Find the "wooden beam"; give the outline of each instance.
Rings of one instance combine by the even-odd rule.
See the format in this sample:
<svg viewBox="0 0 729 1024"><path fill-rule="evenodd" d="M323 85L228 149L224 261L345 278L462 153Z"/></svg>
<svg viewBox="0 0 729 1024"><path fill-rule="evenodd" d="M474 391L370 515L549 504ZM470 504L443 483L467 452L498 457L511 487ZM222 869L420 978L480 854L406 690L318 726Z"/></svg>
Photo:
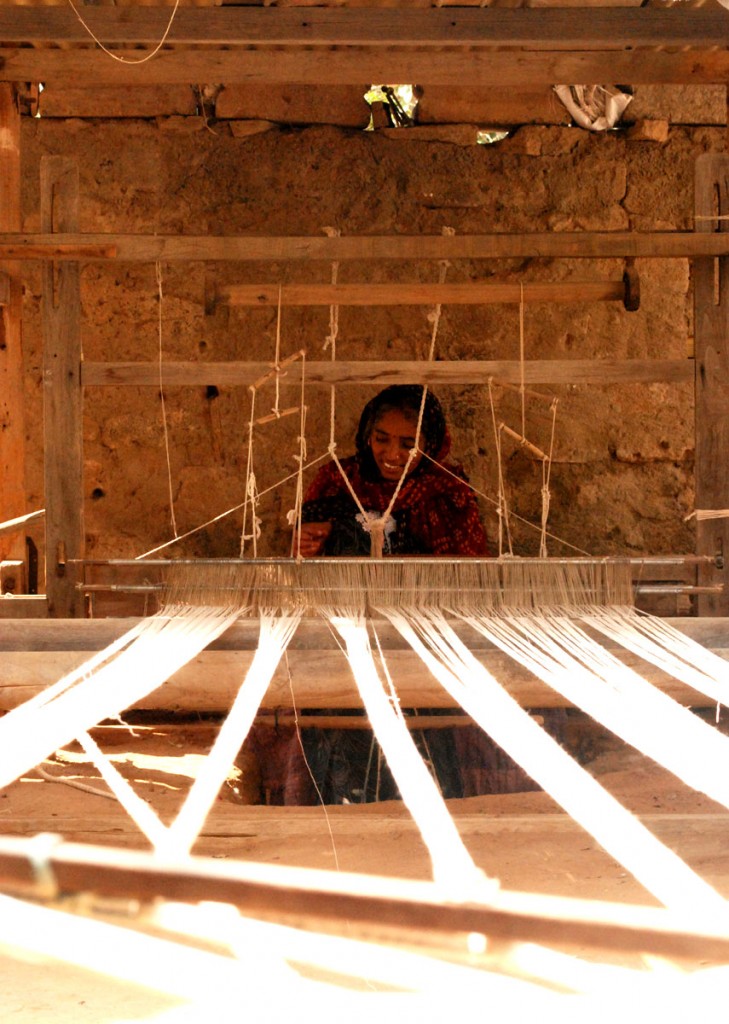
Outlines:
<svg viewBox="0 0 729 1024"><path fill-rule="evenodd" d="M219 119L243 119L262 120L288 124L332 124L363 129L369 124L371 109L364 97L371 84L360 83L359 85L334 86L314 92L309 87L295 84L267 85L226 85L217 98L215 106L215 116Z"/></svg>
<svg viewBox="0 0 729 1024"><path fill-rule="evenodd" d="M639 232L579 232L506 232L449 236L440 235L278 236L250 235L209 236L203 235L173 235L50 233L31 234L0 232L0 259L104 260L115 259L134 262L281 261L411 260L529 258L686 258L729 254L729 236L725 233L700 233L691 231Z"/></svg>
<svg viewBox="0 0 729 1024"><path fill-rule="evenodd" d="M729 45L729 25L721 9L613 9L609 7L586 9L507 9L495 7L464 9L320 8L306 9L249 6L201 9L180 7L176 13L165 41L167 46L200 45L229 47L258 45L335 46L484 46L566 50L575 49L632 50L638 47L716 48ZM89 32L68 6L44 7L40 17L36 6L0 7L0 38L7 44L88 44ZM84 11L84 22L106 46L157 45L170 22L170 9L136 6L131 9L93 8Z"/></svg>
<svg viewBox="0 0 729 1024"><path fill-rule="evenodd" d="M19 516L26 509L25 478L25 446L24 366L21 331L22 311L22 284L17 263L0 262L3 301L0 310L0 522ZM0 231L18 231L21 226L20 153L20 116L14 84L0 84ZM0 537L0 559L25 559L25 539L20 533Z"/></svg>
<svg viewBox="0 0 729 1024"><path fill-rule="evenodd" d="M729 472L727 466L729 450L729 257L696 260L694 267L695 408L696 451L695 458L695 505L698 510L729 510ZM729 216L729 156L707 153L697 158L695 178L696 233L729 236ZM721 556L729 567L729 518L697 521L697 553ZM707 585L722 583L726 586L723 594L699 596L699 613L707 615L726 615L729 610L729 568L717 569L704 566L700 569L699 582Z"/></svg>
<svg viewBox="0 0 729 1024"><path fill-rule="evenodd" d="M517 360L393 361L338 361L307 362L305 369L306 381L311 384L373 384L385 386L394 383L427 383L435 385L486 384L490 381L518 384L521 380L521 365ZM531 384L590 384L663 382L684 383L693 379L693 360L571 360L532 360L524 365L524 382ZM270 363L236 362L168 362L162 367L164 386L250 386L272 367ZM84 386L126 385L159 387L159 365L155 363L117 363L83 362L82 381ZM298 385L301 380L301 364L295 364L287 369L283 382L288 385Z"/></svg>
<svg viewBox="0 0 729 1024"><path fill-rule="evenodd" d="M83 549L83 483L81 358L79 265L66 262L58 266L48 263L43 267L42 304L44 343L44 429L46 528L46 584L49 614L71 618L82 613L83 600L76 588L76 571L65 560L81 557ZM41 220L44 231L76 230L78 221L78 169L75 162L63 157L45 157L41 163Z"/></svg>
<svg viewBox="0 0 729 1024"><path fill-rule="evenodd" d="M196 114L199 102L193 87L186 84L151 86L132 89L122 86L59 86L53 83L47 83L40 97L40 112L43 118L60 118L77 117L103 118L177 116L191 116Z"/></svg>
<svg viewBox="0 0 729 1024"><path fill-rule="evenodd" d="M417 107L417 120L419 125L441 124L470 124L488 128L493 127L532 124L547 124L570 125L572 117L549 85L531 88L499 87L476 89L468 86L454 87L447 90L436 88L423 88Z"/></svg>
<svg viewBox="0 0 729 1024"><path fill-rule="evenodd" d="M189 858L181 864L152 853L59 841L49 846L43 866L47 878L39 878L38 841L27 837L3 837L0 843L0 877L4 889L43 899L42 883L54 882L58 892L146 902L160 898L195 903L208 899L240 907L247 916L294 924L300 928L341 931L351 938L381 941L389 933L391 942L415 935L428 946L440 938L451 951L450 936L477 933L494 940L494 964L499 965L498 951L518 941L661 956L725 962L729 956L729 935L723 915L708 923L707 915L530 893L508 892L485 880L482 893L473 892L469 900L444 898L442 885L415 880L199 857Z"/></svg>
<svg viewBox="0 0 729 1024"><path fill-rule="evenodd" d="M49 686L120 636L137 621L133 618L78 621L5 621L0 636L0 711L10 710ZM264 709L291 708L292 687L297 708L358 708L363 706L348 664L323 620L307 619L299 627L287 652L287 666L279 665L262 703ZM239 689L243 674L251 664L258 641L257 620L242 620L176 674L166 684L134 705L137 709L226 713ZM453 708L453 700L425 669L419 658L388 623L377 622L378 634L403 707ZM537 679L468 627L457 623L453 625L478 660L489 669L523 708L569 707L565 698ZM711 700L602 638L601 643L661 690L687 706L702 707L713 706ZM683 618L666 621L722 657L729 659L729 619L704 620Z"/></svg>
<svg viewBox="0 0 729 1024"><path fill-rule="evenodd" d="M568 82L609 82L695 84L719 84L729 82L729 51L725 49L642 50L624 51L615 49L587 52L490 51L481 49L409 50L403 47L320 49L227 50L164 50L142 64L145 51L131 49L116 51L125 61L112 60L104 53L91 50L0 48L0 81L41 81L64 86L77 86L80 80L91 85L119 85L129 87L202 82L245 83L296 83L308 85L358 85L361 81L415 83L427 86L461 87L466 80L475 88L497 86L502 88L547 85Z"/></svg>
<svg viewBox="0 0 729 1024"><path fill-rule="evenodd" d="M430 284L395 283L389 284L343 284L335 285L293 284L284 286L247 284L213 285L209 292L211 305L221 304L231 306L277 306L280 300L282 306L381 306L451 304L465 305L534 302L557 303L581 303L601 301L624 301L626 294L625 281L495 283L485 282Z"/></svg>

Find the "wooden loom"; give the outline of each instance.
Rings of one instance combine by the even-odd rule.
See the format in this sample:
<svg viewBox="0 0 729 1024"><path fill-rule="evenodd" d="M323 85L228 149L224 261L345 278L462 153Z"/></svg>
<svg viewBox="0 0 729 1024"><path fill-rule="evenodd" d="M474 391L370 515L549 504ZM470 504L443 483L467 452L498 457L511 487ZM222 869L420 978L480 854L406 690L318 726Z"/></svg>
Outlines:
<svg viewBox="0 0 729 1024"><path fill-rule="evenodd" d="M46 356L49 375L46 433L49 452L59 457L47 459L46 504L48 517L48 621L19 621L2 629L4 653L3 698L8 708L41 687L40 664L48 667L50 683L65 663L57 654L50 660L48 650L79 658L79 652L102 646L120 630L119 624L105 620L85 620L78 587L79 565L84 560L81 525L80 387L109 383L158 385L154 367L112 364L81 366L78 346L78 259L278 259L304 253L315 259L512 256L517 254L596 256L693 256L696 282L697 508L729 507L726 478L720 466L726 454L727 418L721 411L728 345L723 323L728 290L723 286L719 304L713 301L715 263L718 263L722 285L726 284L728 246L725 221L697 223L696 233L484 236L457 239L191 239L144 236L78 236L72 168L56 160L46 166L42 234L0 236L0 255L9 261L28 258L48 259L45 292L49 293L54 267L60 301L55 309L47 308ZM252 630L243 621L203 657L208 663L194 667L187 682L179 681L172 692L174 704L216 710L227 704L233 671L238 679L241 664L240 652L253 647ZM707 18L703 37L687 32L690 22L681 18L684 34L679 41L664 17L662 41L706 47L701 60L685 50L681 53L662 51L648 62L644 75L668 75L668 81L698 76L707 81L724 81L726 54L714 47L724 28ZM616 362L598 366L570 363L569 366L529 365L526 381L684 380L691 374L690 362L628 365ZM729 536L724 522L698 525L699 589L696 603L707 616L727 615L729 596L721 588L726 577L722 560ZM518 380L515 365L438 364L425 367L387 365L388 381L418 379L470 383L495 377ZM296 652L303 667L307 662L311 687L302 698L308 706L350 706L357 700L332 675L326 694L313 689L313 673L320 674L331 652L323 648L322 628L306 624L310 639ZM726 216L726 163L715 156L703 160L697 172L697 214ZM262 371L261 367L227 364L215 368L194 365L168 366L168 383L250 383ZM32 80L37 73L38 54L30 49L11 51L5 56L2 72L5 79ZM692 635L708 640L712 649L724 650L726 643L721 618L686 620L680 624ZM355 19L343 40L343 27L331 26L326 13L316 29L318 39L372 43L371 35L384 36L370 25L364 36ZM600 52L587 58L619 78L636 80L637 63L625 53ZM325 364L308 368L314 379L339 381L369 379L373 367ZM412 673L402 693L403 703L436 706L444 699L440 690L422 685L420 673ZM469 75L475 66L481 78L511 74L510 63L492 55L469 66ZM498 43L525 41L528 32L518 19L529 12L510 12ZM70 65L60 50L42 55L43 76L68 75ZM190 53L175 52L156 75L189 75ZM444 81L460 80L462 68L452 54L441 55L435 73ZM21 25L24 11L14 10L0 34L5 41L37 29ZM522 673L514 673L510 683L526 707L536 702ZM1 612L35 614L40 600L16 599ZM544 53L529 55L532 73L550 80ZM222 690L212 694L199 685L213 665ZM114 80L119 71L98 62L95 55L83 64ZM255 53L253 71L264 78L273 74L264 54ZM459 13L458 39L474 42L468 18ZM211 288L211 303L241 301L241 293L218 294ZM236 63L223 52L217 57L225 63L225 77L234 81ZM283 685L269 691L272 707L287 702ZM418 46L427 38L428 11L414 33ZM565 25L554 19L559 49L565 45ZM461 918L459 927L483 926L483 918ZM633 18L636 37L646 39L643 21ZM316 77L314 60L306 60L301 73ZM623 12L615 28L621 38L627 37ZM64 878L62 853L54 859L58 878ZM499 661L498 654L484 646L483 657L490 662ZM686 947L686 929L670 948ZM99 12L107 32L112 18L109 11ZM230 654L227 678L216 671ZM615 281L603 289L615 298L619 287ZM657 926L641 947L657 943ZM485 293L473 288L471 301L484 301ZM51 36L56 41L66 30L55 24ZM502 926L505 934L513 938L513 919ZM443 301L458 301L453 290L442 294ZM312 34L294 26L308 45ZM723 955L724 934L714 938ZM697 21L711 12L689 12ZM373 919L380 920L385 912L381 904ZM498 934L493 920L483 929ZM71 869L70 889L79 884ZM392 636L394 654L403 653ZM196 42L195 28L185 31ZM614 36L602 29L611 46ZM235 885L220 889L229 896ZM479 12L480 18L490 18L491 12ZM194 61L206 61L196 50ZM293 671L298 671L292 649ZM243 19L248 12L234 12ZM203 70L196 77L207 80ZM421 922L427 917L421 906Z"/></svg>

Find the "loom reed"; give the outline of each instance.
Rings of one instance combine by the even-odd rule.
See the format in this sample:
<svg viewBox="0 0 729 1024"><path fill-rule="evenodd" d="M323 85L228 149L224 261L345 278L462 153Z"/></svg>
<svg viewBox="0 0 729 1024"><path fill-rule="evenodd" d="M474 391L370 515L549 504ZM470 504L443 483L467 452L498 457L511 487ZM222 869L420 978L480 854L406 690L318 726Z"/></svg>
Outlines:
<svg viewBox="0 0 729 1024"><path fill-rule="evenodd" d="M188 604L238 607L241 614L257 614L263 610L280 609L284 611L343 609L359 615L368 614L381 607L425 607L492 610L522 608L598 606L633 604L631 567L628 561L551 560L527 559L504 560L415 558L359 559L338 558L334 559L229 561L192 563L167 563L164 574L164 604L169 605Z"/></svg>

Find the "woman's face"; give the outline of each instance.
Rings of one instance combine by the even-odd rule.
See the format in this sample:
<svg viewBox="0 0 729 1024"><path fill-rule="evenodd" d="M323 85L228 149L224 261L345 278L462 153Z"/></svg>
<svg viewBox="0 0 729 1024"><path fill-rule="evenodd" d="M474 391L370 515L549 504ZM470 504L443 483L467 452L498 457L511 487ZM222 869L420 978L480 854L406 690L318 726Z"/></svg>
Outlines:
<svg viewBox="0 0 729 1024"><path fill-rule="evenodd" d="M391 410L384 413L374 424L369 441L374 460L381 475L385 480L392 481L399 480L415 442L417 419L409 416L399 410ZM413 460L410 467L410 472L417 466L422 457L419 452Z"/></svg>

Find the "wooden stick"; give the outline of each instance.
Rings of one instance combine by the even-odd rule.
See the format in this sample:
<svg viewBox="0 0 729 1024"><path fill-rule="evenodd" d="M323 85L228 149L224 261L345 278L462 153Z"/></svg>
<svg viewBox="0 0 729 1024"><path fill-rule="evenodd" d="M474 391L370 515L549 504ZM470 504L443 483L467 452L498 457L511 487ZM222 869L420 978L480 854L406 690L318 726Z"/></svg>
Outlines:
<svg viewBox="0 0 729 1024"><path fill-rule="evenodd" d="M519 446L525 448L533 454L534 456L542 461L547 461L548 456L537 447L527 440L523 435L516 432L503 423L499 423L499 430L511 437L518 442Z"/></svg>
<svg viewBox="0 0 729 1024"><path fill-rule="evenodd" d="M585 232L525 232L463 235L279 236L232 235L228 236L50 233L0 233L0 260L49 259L117 259L127 261L220 261L399 260L483 259L490 258L614 258L628 257L655 258L729 255L729 232Z"/></svg>
<svg viewBox="0 0 729 1024"><path fill-rule="evenodd" d="M281 288L281 305L286 306L330 306L431 305L437 303L454 305L512 303L520 303L520 285L516 283L474 283L428 284L397 283L383 284L348 284L328 285L306 284L286 285ZM525 302L548 302L583 303L597 301L625 301L626 292L624 281L584 282L575 281L566 283L530 282L523 284L523 298ZM232 284L217 287L215 291L215 304L234 306L256 306L269 307L278 305L278 285L240 285Z"/></svg>
<svg viewBox="0 0 729 1024"><path fill-rule="evenodd" d="M223 861L196 856L183 863L167 862L155 854L62 842L50 847L40 871L37 863L38 845L31 839L7 837L0 839L0 876L6 888L33 894L34 890L48 898L48 880L53 880L59 893L92 893L106 897L146 900L166 897L182 901L218 901L244 907L246 914L273 921L296 921L300 927L319 928L327 922L345 922L359 934L383 930L428 932L432 934L477 933L495 939L583 946L596 949L652 953L661 956L727 960L729 956L729 920L719 912L709 920L702 916L657 909L497 890L485 878L482 898L475 893L469 902L445 902L433 883L249 863Z"/></svg>
<svg viewBox="0 0 729 1024"><path fill-rule="evenodd" d="M28 524L42 518L45 514L45 508L7 521L0 524L0 535L15 532L21 529Z"/></svg>
<svg viewBox="0 0 729 1024"><path fill-rule="evenodd" d="M306 379L308 384L371 384L383 386L394 383L426 383L436 385L463 384L488 384L491 379L499 384L520 382L521 376L519 360L499 360L407 361L389 360L353 361L338 360L306 362ZM685 383L693 380L693 361L689 358L680 360L531 360L524 365L524 379L530 384L592 384L654 382ZM166 386L195 386L213 384L220 386L251 386L270 364L263 362L165 362L164 377ZM81 368L83 385L87 387L118 385L159 387L159 368L155 362L109 363L85 361ZM287 373L286 385L301 385L301 371L295 364Z"/></svg>

